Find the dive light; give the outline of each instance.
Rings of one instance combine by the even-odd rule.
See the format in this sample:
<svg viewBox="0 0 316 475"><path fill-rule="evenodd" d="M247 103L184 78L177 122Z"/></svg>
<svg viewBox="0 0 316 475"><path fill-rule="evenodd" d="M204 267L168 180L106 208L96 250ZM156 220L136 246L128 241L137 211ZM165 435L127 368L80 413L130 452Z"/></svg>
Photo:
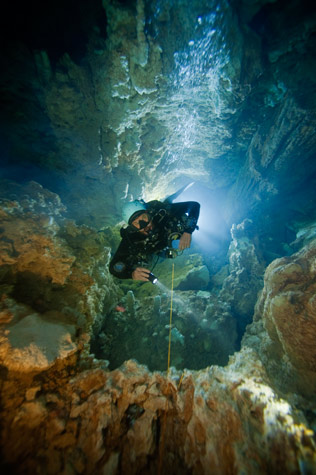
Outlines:
<svg viewBox="0 0 316 475"><path fill-rule="evenodd" d="M153 283L154 284L156 284L158 282L158 278L151 272L150 273L148 276L149 281Z"/></svg>

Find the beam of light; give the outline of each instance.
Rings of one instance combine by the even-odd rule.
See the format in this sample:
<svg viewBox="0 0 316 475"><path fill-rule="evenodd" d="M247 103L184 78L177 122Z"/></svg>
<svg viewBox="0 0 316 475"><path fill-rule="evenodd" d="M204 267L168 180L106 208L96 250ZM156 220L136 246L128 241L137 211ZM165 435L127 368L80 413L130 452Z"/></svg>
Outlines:
<svg viewBox="0 0 316 475"><path fill-rule="evenodd" d="M167 287L158 280L156 284L155 284L159 289L162 293L166 294L169 299L171 296L171 289ZM178 305L182 306L186 303L184 301L178 294L174 293L173 298L173 302Z"/></svg>
<svg viewBox="0 0 316 475"><path fill-rule="evenodd" d="M219 2L212 0L209 3L209 12L194 19L195 27L187 44L174 53L174 69L169 78L168 100L163 104L158 104L154 113L158 120L162 122L169 131L166 152L163 159L165 170L180 166L183 170L188 169L197 176L200 170L200 179L203 179L202 167L191 167L193 152L195 156L194 163L202 165L206 155L215 158L223 153L224 143L227 132L222 126L220 135L216 120L225 112L234 113L223 99L222 89L224 84L226 94L231 91L231 84L229 75L226 71L230 61L230 54L225 37L229 34L225 27L226 23L225 19L230 13L229 4L224 0ZM190 0L184 0L189 9Z"/></svg>
<svg viewBox="0 0 316 475"><path fill-rule="evenodd" d="M150 185L150 189L145 189L143 193L146 201L153 199L161 199L166 195L168 183L178 176L187 176L191 179L207 182L208 174L204 166L205 159L222 157L224 151L228 149L227 141L231 136L231 132L222 119L219 126L218 119L224 114L235 114L231 107L231 101L226 99L232 92L232 86L229 72L230 52L226 38L231 35L226 26L228 16L232 15L228 0L209 0L207 11L199 16L194 16L193 22L195 26L187 43L173 53L174 68L168 79L167 88L167 101L157 103L152 115L168 130L162 151L162 156L158 166L157 182ZM169 5L169 0L160 0L153 6L154 12L154 18L159 18L166 5ZM190 0L183 0L183 4L190 12ZM159 180L160 174L164 174L164 180Z"/></svg>
<svg viewBox="0 0 316 475"><path fill-rule="evenodd" d="M158 280L156 284L155 284L161 291L169 296L170 293L171 295L171 292L169 288L168 288Z"/></svg>

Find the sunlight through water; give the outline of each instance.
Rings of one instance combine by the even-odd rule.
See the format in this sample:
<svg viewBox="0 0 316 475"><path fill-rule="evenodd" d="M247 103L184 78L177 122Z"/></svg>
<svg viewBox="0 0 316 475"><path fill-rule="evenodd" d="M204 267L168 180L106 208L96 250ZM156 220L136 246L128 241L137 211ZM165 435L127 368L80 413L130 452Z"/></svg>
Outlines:
<svg viewBox="0 0 316 475"><path fill-rule="evenodd" d="M215 155L216 151L213 144L215 136L218 132L216 123L212 124L221 114L223 107L221 103L219 87L220 81L225 81L229 86L229 80L224 71L225 66L229 63L230 58L225 40L226 34L224 16L227 12L228 6L226 1L213 2L212 13L195 18L195 25L192 37L189 41L185 49L174 53L174 70L170 77L170 91L167 104L158 108L157 114L171 132L168 139L167 153L164 159L167 165L175 164L186 167L186 160L197 160L204 159L213 149ZM208 115L211 110L213 112L212 116ZM160 8L164 2L159 2ZM190 2L188 1L188 10Z"/></svg>

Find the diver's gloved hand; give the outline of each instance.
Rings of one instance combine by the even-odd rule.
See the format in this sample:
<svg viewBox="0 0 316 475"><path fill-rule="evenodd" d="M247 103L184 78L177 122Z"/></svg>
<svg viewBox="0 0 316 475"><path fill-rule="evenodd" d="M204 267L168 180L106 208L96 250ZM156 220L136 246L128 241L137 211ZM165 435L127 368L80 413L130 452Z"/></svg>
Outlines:
<svg viewBox="0 0 316 475"><path fill-rule="evenodd" d="M192 237L190 233L184 232L181 237L179 241L179 250L183 250L189 248L191 244L191 241Z"/></svg>
<svg viewBox="0 0 316 475"><path fill-rule="evenodd" d="M145 268L139 267L135 269L132 274L132 279L134 280L149 281L149 278L150 270L149 270Z"/></svg>

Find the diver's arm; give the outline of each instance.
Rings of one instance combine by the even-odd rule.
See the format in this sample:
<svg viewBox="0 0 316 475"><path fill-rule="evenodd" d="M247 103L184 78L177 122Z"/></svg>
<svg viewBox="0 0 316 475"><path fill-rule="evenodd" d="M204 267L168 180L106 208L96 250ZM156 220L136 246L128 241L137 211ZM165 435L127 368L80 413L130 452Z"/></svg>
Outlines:
<svg viewBox="0 0 316 475"><path fill-rule="evenodd" d="M139 267L133 270L126 268L124 263L119 259L113 259L110 264L110 270L111 274L118 278L123 279L130 279L144 281L149 281L148 277L151 271L145 268Z"/></svg>
<svg viewBox="0 0 316 475"><path fill-rule="evenodd" d="M135 255L135 249L131 247L129 243L123 238L117 250L110 263L109 268L111 274L120 279L130 279L144 281L149 281L150 270L142 267L137 267L137 261L133 258Z"/></svg>
<svg viewBox="0 0 316 475"><path fill-rule="evenodd" d="M196 202L188 202L173 203L171 206L171 211L173 215L177 217L183 226L183 232L180 238L179 243L179 251L190 248L192 238L192 234L197 227L197 223L199 216L200 208L200 204Z"/></svg>
<svg viewBox="0 0 316 475"><path fill-rule="evenodd" d="M179 242L179 250L183 250L189 248L190 248L192 237L193 236L189 233L185 232L181 235Z"/></svg>
<svg viewBox="0 0 316 475"><path fill-rule="evenodd" d="M123 279L131 279L134 267L130 262L131 257L133 254L127 242L123 239L120 244L116 252L110 262L109 269L111 274L118 278Z"/></svg>
<svg viewBox="0 0 316 475"><path fill-rule="evenodd" d="M187 202L173 203L171 206L170 210L173 215L179 218L183 222L184 228L184 233L192 234L196 228L197 222L199 217L200 207L200 203L192 201Z"/></svg>

